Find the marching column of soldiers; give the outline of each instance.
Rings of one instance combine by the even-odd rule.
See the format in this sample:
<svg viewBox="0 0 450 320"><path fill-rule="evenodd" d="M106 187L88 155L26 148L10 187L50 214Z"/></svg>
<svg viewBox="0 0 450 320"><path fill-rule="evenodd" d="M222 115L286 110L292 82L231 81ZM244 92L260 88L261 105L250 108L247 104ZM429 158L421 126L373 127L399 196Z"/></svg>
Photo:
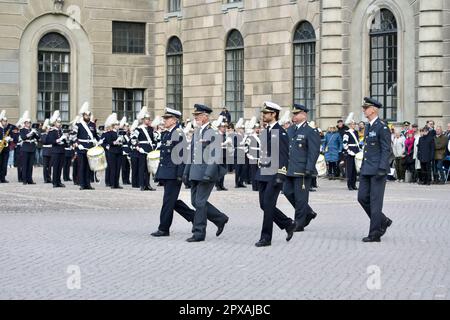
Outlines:
<svg viewBox="0 0 450 320"><path fill-rule="evenodd" d="M302 232L318 214L309 206L309 193L316 182L318 174L316 165L320 152L320 137L317 129L308 122L308 108L300 104L294 104L291 111L280 117L281 107L274 102L265 102L261 109L261 126L255 116L245 123L241 118L233 129L222 114L216 121L211 121L212 108L196 103L193 114L195 121L187 121L183 128L179 111L167 108L162 116L152 122L147 107L143 107L130 127L126 117L119 121L115 112L106 119L103 132L99 132L87 103L83 104L76 119L70 125L62 124L60 112L56 110L50 119L46 119L42 127L32 123L27 110L16 125L9 124L4 110L0 115L0 183L6 183L10 144L15 145L15 162L18 172L18 180L24 184L35 184L33 177L34 156L38 141L42 142L43 170L43 183L52 183L54 188L64 188L61 178L66 182L71 181L82 190L94 190L90 183L98 180L97 172L105 169L105 185L113 189L122 189L120 177L123 185L130 185L143 191L153 191L151 180L164 188L163 202L160 214L160 225L151 235L155 237L169 237L174 211L192 224L192 236L186 241L193 242L205 241L206 235L207 219L217 226L216 236L220 236L229 220L228 216L213 205L209 200L212 190L225 191L224 178L231 164L235 172L235 188L244 188L249 185L259 193L259 204L263 214L261 235L256 247L271 246L274 223L287 233L286 240L290 242L295 232ZM364 237L363 242L378 242L393 222L382 213L382 208L390 148L390 136L386 124L378 118L378 111L382 106L378 101L366 97L362 106L363 112L370 122L366 130L359 190L356 186L357 176L354 157L361 152L355 130L355 122L351 114L346 122L350 128L344 135L344 144L348 190L358 190L358 201L371 220L368 238ZM290 218L276 207L280 194L284 195L294 208L294 217ZM191 202L193 209L178 198L183 184L191 191ZM156 161L149 161L157 153ZM96 155L90 154L93 150L98 151ZM72 166L72 180L69 174Z"/></svg>

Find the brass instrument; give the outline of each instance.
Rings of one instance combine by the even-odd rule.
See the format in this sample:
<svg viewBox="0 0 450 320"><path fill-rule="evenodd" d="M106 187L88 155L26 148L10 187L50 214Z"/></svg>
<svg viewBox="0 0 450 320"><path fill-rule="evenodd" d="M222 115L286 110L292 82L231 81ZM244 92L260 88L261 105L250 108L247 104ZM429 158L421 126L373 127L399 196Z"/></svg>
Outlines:
<svg viewBox="0 0 450 320"><path fill-rule="evenodd" d="M6 133L3 137L3 138L0 142L0 154L1 154L4 148L8 146L8 142L6 140L7 137L9 137L10 131L12 129L8 129Z"/></svg>

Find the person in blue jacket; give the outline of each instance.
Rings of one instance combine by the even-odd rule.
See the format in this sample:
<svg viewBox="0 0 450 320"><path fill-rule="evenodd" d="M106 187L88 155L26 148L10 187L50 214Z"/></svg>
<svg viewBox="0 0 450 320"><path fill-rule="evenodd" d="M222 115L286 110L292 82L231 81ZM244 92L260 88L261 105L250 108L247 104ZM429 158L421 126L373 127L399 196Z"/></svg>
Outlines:
<svg viewBox="0 0 450 320"><path fill-rule="evenodd" d="M325 137L325 141L323 147L325 159L328 165L328 176L330 179L338 177L339 173L338 168L339 160L343 147L343 143L342 138L338 131L337 131L336 127L330 127Z"/></svg>

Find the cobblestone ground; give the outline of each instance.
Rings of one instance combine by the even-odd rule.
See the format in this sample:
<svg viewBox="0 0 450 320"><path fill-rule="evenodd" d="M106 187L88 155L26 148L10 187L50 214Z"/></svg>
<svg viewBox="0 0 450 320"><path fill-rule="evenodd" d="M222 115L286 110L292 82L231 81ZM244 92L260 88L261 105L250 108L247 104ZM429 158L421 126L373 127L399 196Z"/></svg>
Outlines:
<svg viewBox="0 0 450 320"><path fill-rule="evenodd" d="M233 176L227 176L226 185L230 190L226 192L213 192L211 200L231 218L220 238L215 237L216 226L209 224L206 242L199 243L186 243L192 227L179 216L175 216L170 238L154 239L149 234L157 229L162 196L162 187L155 192L142 192L128 188L115 191L98 185L95 192L81 191L71 184L65 189L57 191L40 179L41 168L35 168L37 185L27 186L16 183L15 171L10 173L8 185L0 185L0 299L450 299L450 186L422 186L392 182L387 185L384 211L394 222L380 243L363 244L360 239L368 233L369 220L356 201L356 192L347 191L345 182L319 180L320 187L317 192L311 194L311 205L320 214L303 233L296 233L290 243L285 242L285 232L275 228L271 247L257 248L253 244L258 240L262 221L262 213L257 202L258 195L249 189L233 189ZM81 289L68 290L68 266L78 266L81 273ZM293 209L284 197L280 195L279 206L286 214L293 216ZM180 197L189 204L189 191L183 189Z"/></svg>

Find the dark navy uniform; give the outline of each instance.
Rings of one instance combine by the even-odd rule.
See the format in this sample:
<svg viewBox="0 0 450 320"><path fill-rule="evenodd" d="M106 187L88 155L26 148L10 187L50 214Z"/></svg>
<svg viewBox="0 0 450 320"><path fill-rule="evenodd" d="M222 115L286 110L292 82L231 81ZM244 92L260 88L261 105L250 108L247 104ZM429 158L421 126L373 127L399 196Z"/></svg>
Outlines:
<svg viewBox="0 0 450 320"><path fill-rule="evenodd" d="M64 135L62 130L55 127L52 127L48 133L47 140L46 138L47 143L52 145L51 151L52 155L52 160L51 158L52 166L52 182L54 187L60 187L65 186L61 182L61 177L63 166L65 154L65 149L68 144L68 138Z"/></svg>
<svg viewBox="0 0 450 320"><path fill-rule="evenodd" d="M258 181L259 201L260 207L264 213L263 223L260 240L256 245L260 246L270 245L273 231L273 222L275 222L279 228L288 232L292 232L295 228L295 223L280 210L276 206L278 198L283 186L283 182L285 179L288 165L289 145L289 140L286 132L276 121L275 124L262 131L260 137L261 141L261 145L259 167L256 173L255 180ZM278 154L273 154L272 149L272 143L278 143ZM279 112L281 109L273 109L269 106L265 109Z"/></svg>
<svg viewBox="0 0 450 320"><path fill-rule="evenodd" d="M316 215L316 214L309 205L309 194L311 186L312 177L317 176L316 163L320 153L320 145L321 143L319 134L305 121L303 124L293 125L288 129L289 143L289 162L287 176L283 191L286 197L295 209L295 219L297 226L297 231L302 231ZM310 111L305 107L298 104L294 104L293 114L299 110L307 112Z"/></svg>
<svg viewBox="0 0 450 320"><path fill-rule="evenodd" d="M121 163L122 167L122 181L123 185L129 185L131 184L130 179L130 155L131 151L130 146L130 141L131 141L129 133L127 133L122 137L124 138L124 142L122 146L122 159Z"/></svg>
<svg viewBox="0 0 450 320"><path fill-rule="evenodd" d="M110 133L109 129L108 131L105 131L101 134L100 139L102 142L101 146L102 146L105 151L105 155L107 163L108 164L105 170L105 186L107 187L112 187L110 179L111 175L111 167L109 157L110 159L110 154L109 150L108 145L106 142L106 136L109 131Z"/></svg>
<svg viewBox="0 0 450 320"><path fill-rule="evenodd" d="M343 146L345 157L346 170L347 186L349 190L357 190L356 183L357 178L357 174L355 162L355 158L356 154L360 152L358 137L358 133L354 130L350 129L344 133L343 138Z"/></svg>
<svg viewBox="0 0 450 320"><path fill-rule="evenodd" d="M218 227L217 236L221 234L225 225L228 221L228 217L211 204L208 199L214 187L216 181L226 174L226 164L220 164L222 155L212 154L210 155L216 159L203 159L202 155L206 155L210 154L204 150L212 144L217 144L220 150L220 143L222 140L211 127L211 125L207 124L195 130L193 138L191 142L191 159L190 163L186 165L183 176L184 180L189 179L191 182L191 201L196 210L194 220L193 237L188 239L189 242L204 241L206 234L206 229L207 219L211 221ZM207 106L195 104L195 114L200 113L205 113L209 114L213 111Z"/></svg>
<svg viewBox="0 0 450 320"><path fill-rule="evenodd" d="M5 183L9 182L6 179L7 173L8 163L10 152L9 145L9 141L6 141L6 146L5 146L0 154L0 183ZM0 128L0 141L4 139L7 134L9 136L5 138L7 139L11 139L12 141L11 133L12 135L13 126L9 124L8 123L4 129L1 125Z"/></svg>
<svg viewBox="0 0 450 320"><path fill-rule="evenodd" d="M70 179L70 169L72 165L72 161L74 157L74 153L75 155L73 144L74 142L69 139L69 142L65 148L65 152L63 168L63 180L66 181L72 181L72 179Z"/></svg>
<svg viewBox="0 0 450 320"><path fill-rule="evenodd" d="M234 137L233 141L234 145L234 157L235 179L235 188L242 188L246 187L244 184L245 179L246 179L244 170L245 168L245 146L242 145L244 137L239 133L237 133Z"/></svg>
<svg viewBox="0 0 450 320"><path fill-rule="evenodd" d="M189 222L193 222L195 211L191 209L182 201L178 199L182 184L182 178L185 166L184 162L178 163L174 163L172 157L172 153L178 151L174 156L181 160L184 157L183 150L185 150L186 139L183 132L177 124L176 126L169 131L163 132L161 137L160 154L160 162L155 177L155 181L160 182L164 187L163 203L160 214L160 224L157 231L151 235L156 236L165 236L169 235L169 230L172 224L174 210L180 214L185 219ZM165 117L172 115L181 116L174 112L166 111Z"/></svg>
<svg viewBox="0 0 450 320"><path fill-rule="evenodd" d="M122 157L122 141L120 136L120 139L117 131L112 130L104 133L104 142L108 151L108 158L107 158L109 170L109 181L111 188L117 189L120 188L119 182Z"/></svg>
<svg viewBox="0 0 450 320"><path fill-rule="evenodd" d="M14 157L14 165L17 169L17 172L18 182L23 182L22 177L22 160L21 147L23 142L21 141L20 136L20 130L18 129L12 132L11 136L13 139L14 144L15 142Z"/></svg>
<svg viewBox="0 0 450 320"><path fill-rule="evenodd" d="M51 172L52 163L51 165L52 148L52 144L49 143L47 137L48 139L48 134L49 133L45 132L41 134L42 149L43 163L43 177L44 183L52 183Z"/></svg>
<svg viewBox="0 0 450 320"><path fill-rule="evenodd" d="M369 237L363 239L364 242L374 241L378 242L392 221L385 216L382 211L384 194L387 175L390 169L389 160L391 152L391 136L390 131L384 122L377 118L373 123L366 125L365 134L364 155L360 173L360 182L358 196L358 200L370 219ZM381 104L375 100L366 97L364 108L375 106L381 109Z"/></svg>
<svg viewBox="0 0 450 320"><path fill-rule="evenodd" d="M225 191L227 190L224 185L225 175L223 177L219 179L216 183L216 189L219 191ZM224 145L222 147L222 163L226 165L227 163L227 147L228 146ZM222 137L222 143L225 143L226 139L226 133L224 133L219 135L223 136Z"/></svg>
<svg viewBox="0 0 450 320"><path fill-rule="evenodd" d="M76 134L78 147L76 152L78 159L78 181L81 189L93 189L91 186L91 172L88 161L87 156L87 150L94 147L98 140L98 136L96 127L94 123L92 122L87 123L82 120L74 126L74 131Z"/></svg>
<svg viewBox="0 0 450 320"><path fill-rule="evenodd" d="M150 188L149 175L147 164L147 155L156 148L156 142L154 139L153 128L149 126L141 125L135 131L132 135L131 139L133 144L137 148L138 154L138 172L139 186L142 191L147 190L154 190Z"/></svg>
<svg viewBox="0 0 450 320"><path fill-rule="evenodd" d="M259 159L260 149L260 140L257 134L255 133L254 133L247 138L247 142L248 150L247 155L246 155L249 160L249 175L252 186L252 190L254 191L258 191L258 181L255 179L258 168L257 159Z"/></svg>
<svg viewBox="0 0 450 320"><path fill-rule="evenodd" d="M21 153L22 167L22 180L23 184L35 184L33 180L33 167L35 154L37 143L39 139L39 134L33 129L22 128L20 131L20 137L22 141Z"/></svg>

